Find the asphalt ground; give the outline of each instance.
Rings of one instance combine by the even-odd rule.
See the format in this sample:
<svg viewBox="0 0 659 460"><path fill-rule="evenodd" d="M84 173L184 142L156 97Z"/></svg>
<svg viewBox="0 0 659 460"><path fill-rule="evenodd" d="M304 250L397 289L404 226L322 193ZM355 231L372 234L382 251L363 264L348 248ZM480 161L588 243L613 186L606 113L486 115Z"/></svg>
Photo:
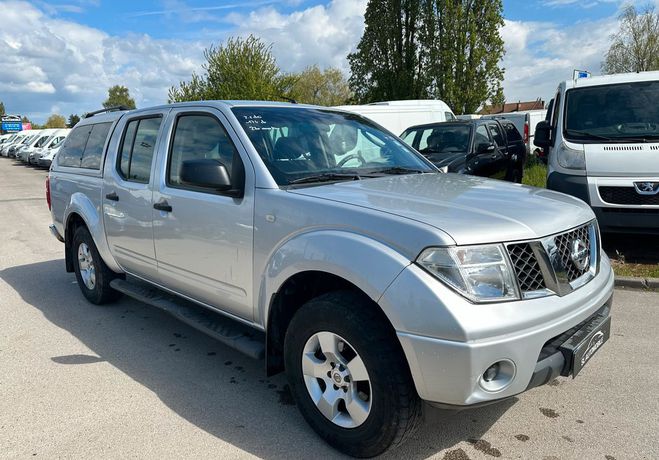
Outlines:
<svg viewBox="0 0 659 460"><path fill-rule="evenodd" d="M62 246L48 231L50 217L44 198L45 171L28 168L7 158L0 158L0 458L296 458L337 458L338 454L323 443L305 423L292 402L284 376L266 379L262 362L250 359L148 306L126 298L110 306L100 307L87 303L79 292L74 275L65 272ZM563 378L497 405L456 413L426 407L422 429L407 443L383 457L388 458L458 460L504 458L537 459L659 459L659 371L657 347L659 343L659 293L616 290L611 338L575 380Z"/></svg>

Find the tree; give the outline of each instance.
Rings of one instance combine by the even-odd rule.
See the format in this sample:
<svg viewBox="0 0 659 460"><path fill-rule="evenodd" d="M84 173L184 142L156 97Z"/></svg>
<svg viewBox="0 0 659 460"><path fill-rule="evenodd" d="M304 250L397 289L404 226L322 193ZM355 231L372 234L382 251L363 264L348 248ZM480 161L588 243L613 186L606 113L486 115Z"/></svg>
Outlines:
<svg viewBox="0 0 659 460"><path fill-rule="evenodd" d="M652 6L647 6L642 11L637 10L635 6L631 5L624 9L620 17L620 28L618 32L611 36L612 43L601 66L601 70L605 74L659 70L659 15Z"/></svg>
<svg viewBox="0 0 659 460"><path fill-rule="evenodd" d="M294 81L290 90L290 96L298 102L317 105L332 106L346 104L352 95L345 77L339 69L331 67L321 71L316 64L307 68L299 74L294 75Z"/></svg>
<svg viewBox="0 0 659 460"><path fill-rule="evenodd" d="M4 116L6 113L4 104L1 100L0 102L0 116Z"/></svg>
<svg viewBox="0 0 659 460"><path fill-rule="evenodd" d="M504 53L504 44L499 31L503 23L503 0L369 0L365 16L366 28L355 53L348 56L351 69L350 86L359 102L398 99L439 98L448 103L456 113L470 113L500 92L504 69L498 65Z"/></svg>
<svg viewBox="0 0 659 460"><path fill-rule="evenodd" d="M52 114L47 120L45 124L45 128L66 128L67 126L65 117L61 115L56 114Z"/></svg>
<svg viewBox="0 0 659 460"><path fill-rule="evenodd" d="M71 114L68 119L67 126L68 128L72 128L80 121L80 117L76 114Z"/></svg>
<svg viewBox="0 0 659 460"><path fill-rule="evenodd" d="M427 63L426 50L420 42L422 35L421 29L428 19L428 11L421 8L421 0L369 0L365 14L365 29L355 52L348 55L351 72L349 83L357 101L364 103L386 100L405 99L419 99L428 97L428 82L423 70ZM423 0L427 4L432 3L428 0Z"/></svg>
<svg viewBox="0 0 659 460"><path fill-rule="evenodd" d="M288 94L294 78L281 72L271 51L272 45L267 45L258 38L251 35L245 39L241 38L229 38L227 42L217 47L212 46L204 51L205 62L202 66L204 73L200 75L193 73L190 82L184 81L169 90L169 102L176 102L194 100L233 99L244 99L267 100L280 99Z"/></svg>
<svg viewBox="0 0 659 460"><path fill-rule="evenodd" d="M108 88L108 98L102 104L104 108L108 108L120 106L124 106L130 109L135 109L136 105L134 99L130 97L129 90L125 87L120 85L116 85Z"/></svg>

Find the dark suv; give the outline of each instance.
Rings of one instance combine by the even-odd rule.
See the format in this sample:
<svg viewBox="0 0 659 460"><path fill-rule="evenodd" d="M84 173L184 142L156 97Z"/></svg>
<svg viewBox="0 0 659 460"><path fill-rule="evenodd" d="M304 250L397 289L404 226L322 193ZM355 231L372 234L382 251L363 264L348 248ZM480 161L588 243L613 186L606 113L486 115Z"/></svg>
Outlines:
<svg viewBox="0 0 659 460"><path fill-rule="evenodd" d="M511 121L487 119L489 120L480 120L454 121L413 126L404 131L401 137L405 142L416 149L443 171L467 174L506 180L521 183L526 156L526 149L521 135Z"/></svg>

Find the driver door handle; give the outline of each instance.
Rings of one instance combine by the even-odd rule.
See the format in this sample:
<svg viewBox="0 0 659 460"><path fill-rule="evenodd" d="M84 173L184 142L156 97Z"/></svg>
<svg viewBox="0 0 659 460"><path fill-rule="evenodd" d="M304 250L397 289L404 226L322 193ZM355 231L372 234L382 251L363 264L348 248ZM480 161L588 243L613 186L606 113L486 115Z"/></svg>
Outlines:
<svg viewBox="0 0 659 460"><path fill-rule="evenodd" d="M161 200L154 204L153 207L154 209L167 212L172 212L172 208L169 204L166 199L161 199Z"/></svg>

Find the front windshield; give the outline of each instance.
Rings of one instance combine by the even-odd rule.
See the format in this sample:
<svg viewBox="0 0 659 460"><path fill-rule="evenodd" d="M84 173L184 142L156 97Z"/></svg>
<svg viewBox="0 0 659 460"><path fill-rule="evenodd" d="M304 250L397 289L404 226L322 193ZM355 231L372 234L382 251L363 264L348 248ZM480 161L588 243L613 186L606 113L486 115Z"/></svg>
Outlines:
<svg viewBox="0 0 659 460"><path fill-rule="evenodd" d="M35 143L35 147L39 148L44 146L46 143L50 138L49 136L43 136Z"/></svg>
<svg viewBox="0 0 659 460"><path fill-rule="evenodd" d="M659 140L659 81L647 81L589 87L573 89L566 92L565 139L581 142L598 142L615 141L613 142Z"/></svg>
<svg viewBox="0 0 659 460"><path fill-rule="evenodd" d="M266 107L237 107L232 110L278 185L285 186L315 178L319 181L348 180L377 175L428 172L436 171L430 164L394 136L382 131L369 121L358 115L316 108Z"/></svg>
<svg viewBox="0 0 659 460"><path fill-rule="evenodd" d="M467 152L471 133L471 125L466 124L462 125L448 124L439 124L432 127L412 129L403 134L403 137L408 143L410 139L415 143L418 151L424 154L435 153L450 153ZM415 136L411 136L412 132L414 132Z"/></svg>

